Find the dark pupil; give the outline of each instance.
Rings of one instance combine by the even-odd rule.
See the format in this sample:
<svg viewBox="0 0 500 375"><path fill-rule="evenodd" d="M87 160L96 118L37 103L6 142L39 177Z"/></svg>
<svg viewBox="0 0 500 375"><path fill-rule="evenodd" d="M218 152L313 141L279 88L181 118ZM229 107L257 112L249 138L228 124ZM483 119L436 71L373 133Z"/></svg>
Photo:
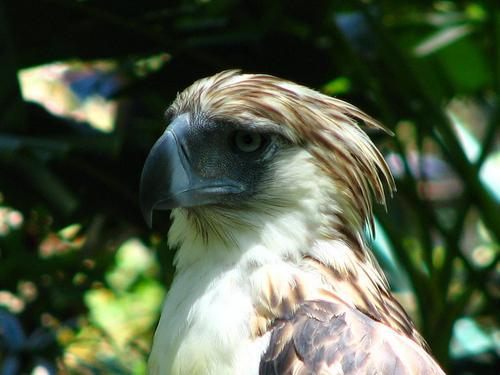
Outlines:
<svg viewBox="0 0 500 375"><path fill-rule="evenodd" d="M253 139L252 135L248 134L245 134L243 137L243 142L247 145L249 145L253 143Z"/></svg>

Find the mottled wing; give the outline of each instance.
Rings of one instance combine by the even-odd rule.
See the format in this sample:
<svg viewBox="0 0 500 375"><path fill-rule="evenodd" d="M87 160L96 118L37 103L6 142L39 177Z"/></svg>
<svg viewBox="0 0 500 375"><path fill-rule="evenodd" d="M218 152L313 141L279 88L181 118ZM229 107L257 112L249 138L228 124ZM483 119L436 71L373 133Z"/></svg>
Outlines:
<svg viewBox="0 0 500 375"><path fill-rule="evenodd" d="M370 374L444 374L441 369L427 352L413 341L341 302L340 301L304 301L292 316L276 320L271 328L271 337L269 347L262 357L260 365L260 374Z"/></svg>

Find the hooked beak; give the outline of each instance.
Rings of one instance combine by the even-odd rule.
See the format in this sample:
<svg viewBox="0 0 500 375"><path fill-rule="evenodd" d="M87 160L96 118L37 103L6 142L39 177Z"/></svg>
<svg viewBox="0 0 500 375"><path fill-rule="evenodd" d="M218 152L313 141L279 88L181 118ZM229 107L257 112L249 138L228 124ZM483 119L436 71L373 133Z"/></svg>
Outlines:
<svg viewBox="0 0 500 375"><path fill-rule="evenodd" d="M140 181L140 204L143 216L148 226L152 227L152 215L154 210L165 210L180 207L191 207L211 204L222 203L229 194L236 194L243 191L243 187L231 179L221 178L205 178L195 171L189 161L189 151L187 130L189 123L187 115L178 117L168 128L153 146L145 162Z"/></svg>

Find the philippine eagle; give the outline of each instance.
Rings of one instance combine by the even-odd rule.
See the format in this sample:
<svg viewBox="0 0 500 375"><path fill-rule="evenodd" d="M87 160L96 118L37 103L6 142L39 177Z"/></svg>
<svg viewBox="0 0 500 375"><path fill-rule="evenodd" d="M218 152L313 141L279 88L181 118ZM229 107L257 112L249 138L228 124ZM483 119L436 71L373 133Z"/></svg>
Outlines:
<svg viewBox="0 0 500 375"><path fill-rule="evenodd" d="M383 129L381 125L353 105L291 82L263 74L243 74L233 69L199 80L179 94L166 113L168 126L147 157L141 178L140 197L144 218L151 225L153 211L171 209L173 222L168 234L169 247L178 248L175 259L176 274L164 305L149 361L149 374L444 374L427 351L424 342L406 313L390 292L387 282L364 239L364 225L373 228L371 196L385 205L384 184L392 192L395 186L391 173L382 156L360 126Z"/></svg>

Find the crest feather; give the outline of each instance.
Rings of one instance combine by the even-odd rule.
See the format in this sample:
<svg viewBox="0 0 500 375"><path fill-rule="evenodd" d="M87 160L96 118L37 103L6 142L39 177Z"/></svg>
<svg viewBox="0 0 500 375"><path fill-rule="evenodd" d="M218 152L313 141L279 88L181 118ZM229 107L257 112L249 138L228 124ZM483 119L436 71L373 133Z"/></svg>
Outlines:
<svg viewBox="0 0 500 375"><path fill-rule="evenodd" d="M382 155L361 127L378 129L390 133L385 127L356 107L344 101L334 98L300 85L273 76L261 74L242 74L237 70L228 70L196 82L180 94L169 109L170 114L179 114L187 112L199 112L214 118L230 119L246 124L271 123L281 128L284 134L293 142L307 149L316 159L320 168L327 173L341 190L348 197L354 212L358 214L361 222L368 222L373 234L374 230L371 197L373 193L376 201L385 205L385 194L384 185L388 186L390 194L395 190L394 179Z"/></svg>

